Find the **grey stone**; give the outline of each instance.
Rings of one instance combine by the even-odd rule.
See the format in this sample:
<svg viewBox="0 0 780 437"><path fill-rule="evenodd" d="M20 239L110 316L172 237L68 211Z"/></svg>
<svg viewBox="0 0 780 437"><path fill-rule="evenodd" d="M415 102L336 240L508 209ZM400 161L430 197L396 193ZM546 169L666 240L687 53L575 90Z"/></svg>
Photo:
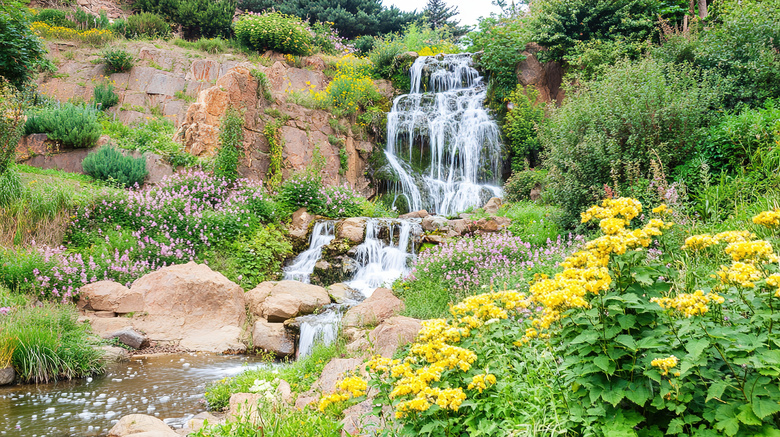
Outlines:
<svg viewBox="0 0 780 437"><path fill-rule="evenodd" d="M0 370L0 386L7 385L13 383L15 379L16 375L14 368L11 366L9 366Z"/></svg>
<svg viewBox="0 0 780 437"><path fill-rule="evenodd" d="M116 338L119 342L135 349L140 349L148 345L149 341L145 335L131 328L126 328L108 335L103 338L109 339Z"/></svg>

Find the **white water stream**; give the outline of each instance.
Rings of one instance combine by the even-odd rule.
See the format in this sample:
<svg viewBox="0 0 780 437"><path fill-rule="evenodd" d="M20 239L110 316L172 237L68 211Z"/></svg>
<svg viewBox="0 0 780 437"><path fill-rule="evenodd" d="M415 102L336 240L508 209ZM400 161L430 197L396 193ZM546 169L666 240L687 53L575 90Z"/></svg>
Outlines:
<svg viewBox="0 0 780 437"><path fill-rule="evenodd" d="M294 260L292 264L284 269L284 280L296 280L305 283L309 283L311 275L314 269L316 263L321 257L322 248L331 242L335 237L334 231L335 221L319 221L314 224L309 241L310 244L308 249L297 256Z"/></svg>
<svg viewBox="0 0 780 437"><path fill-rule="evenodd" d="M501 195L500 182L502 163L502 148L498 127L483 105L486 95L486 86L472 64L471 53L418 58L411 68L411 93L396 98L388 117L386 158L399 179L396 196L405 196L410 211L424 209L442 215L452 215L471 207L481 206L488 198Z"/></svg>

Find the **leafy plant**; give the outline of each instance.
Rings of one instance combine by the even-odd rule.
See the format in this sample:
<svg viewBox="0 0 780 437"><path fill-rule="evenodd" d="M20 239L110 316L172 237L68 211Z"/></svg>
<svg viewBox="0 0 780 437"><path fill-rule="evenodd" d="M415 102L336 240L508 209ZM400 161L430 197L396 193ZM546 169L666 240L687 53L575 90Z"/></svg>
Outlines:
<svg viewBox="0 0 780 437"><path fill-rule="evenodd" d="M547 171L529 169L514 172L505 183L503 188L505 201L514 202L526 200L531 200L530 194L534 188L542 188L544 184L547 175Z"/></svg>
<svg viewBox="0 0 780 437"><path fill-rule="evenodd" d="M180 0L177 18L177 22L181 25L185 35L190 38L205 37L209 38L222 37L227 38L231 36L231 27L237 4L237 0L219 0L215 1L207 0Z"/></svg>
<svg viewBox="0 0 780 437"><path fill-rule="evenodd" d="M3 2L0 6L0 75L17 88L21 89L25 84L34 79L39 68L53 69L53 65L45 59L46 49L42 42L31 29L27 14L23 11L27 8L18 7L16 3Z"/></svg>
<svg viewBox="0 0 780 437"><path fill-rule="evenodd" d="M114 106L118 103L119 99L118 95L114 91L114 86L111 84L97 84L93 90L95 106L99 109L104 111Z"/></svg>
<svg viewBox="0 0 780 437"><path fill-rule="evenodd" d="M146 161L144 157L135 158L131 156L126 156L116 149L110 146L105 146L96 152L89 153L82 162L82 167L86 173L97 179L109 181L114 181L126 187L130 187L142 184L147 174Z"/></svg>
<svg viewBox="0 0 780 437"><path fill-rule="evenodd" d="M24 131L25 122L24 117L24 111L26 107L25 101L21 94L8 83L0 79L0 178L5 173L13 161L19 141Z"/></svg>
<svg viewBox="0 0 780 437"><path fill-rule="evenodd" d="M508 111L503 124L503 131L506 137L513 171L516 172L524 170L529 166L535 166L540 160L541 144L537 135L537 128L544 120L544 104L537 103L538 97L538 91L531 87L526 90L523 86L518 85L514 92L510 93L509 100L512 105L512 109Z"/></svg>
<svg viewBox="0 0 780 437"><path fill-rule="evenodd" d="M311 50L312 38L307 25L298 18L275 12L268 12L261 14L245 14L234 24L234 29L237 40L244 46L250 49L259 51L272 50L285 54L300 55L308 54Z"/></svg>
<svg viewBox="0 0 780 437"><path fill-rule="evenodd" d="M131 15L123 22L115 26L115 30L123 35L127 38L137 38L141 37L150 38L167 38L170 34L170 26L160 15L149 12L143 12L143 13Z"/></svg>
<svg viewBox="0 0 780 437"><path fill-rule="evenodd" d="M77 106L66 102L58 107L46 109L29 115L25 125L25 134L44 133L51 139L56 141L67 147L80 148L93 147L102 133L102 128L97 119L96 109L86 106Z"/></svg>
<svg viewBox="0 0 780 437"><path fill-rule="evenodd" d="M134 59L131 54L121 49L111 49L103 52L103 59L106 64L106 69L108 74L121 73L128 71L134 66Z"/></svg>
<svg viewBox="0 0 780 437"><path fill-rule="evenodd" d="M291 244L282 231L278 230L273 224L266 227L258 227L254 234L238 242L234 246L238 266L237 273L241 276L240 283L245 289L251 289L261 282L278 279L284 260L293 254Z"/></svg>
<svg viewBox="0 0 780 437"><path fill-rule="evenodd" d="M295 175L282 183L279 187L277 199L282 203L287 205L292 211L305 206L309 211L321 210L323 200L320 195L320 191L322 187L322 182L321 177L305 173Z"/></svg>
<svg viewBox="0 0 780 437"><path fill-rule="evenodd" d="M238 178L238 167L240 155L243 150L243 140L244 136L243 132L244 120L243 114L237 110L230 108L221 121L219 137L220 143L220 148L217 154L214 164L214 174L218 177L233 181Z"/></svg>
<svg viewBox="0 0 780 437"><path fill-rule="evenodd" d="M284 122L282 119L267 122L263 130L263 134L269 144L269 149L270 161L266 181L267 186L271 190L275 189L282 182L282 163L283 141L280 134L280 129Z"/></svg>

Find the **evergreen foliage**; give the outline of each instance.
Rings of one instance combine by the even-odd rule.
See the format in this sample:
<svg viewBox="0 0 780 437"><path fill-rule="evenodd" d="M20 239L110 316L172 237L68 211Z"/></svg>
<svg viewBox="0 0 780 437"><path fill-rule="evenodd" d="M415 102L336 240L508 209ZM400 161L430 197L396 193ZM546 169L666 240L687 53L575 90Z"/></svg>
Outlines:
<svg viewBox="0 0 780 437"><path fill-rule="evenodd" d="M97 84L93 91L95 107L104 111L114 106L118 103L119 99L118 95L114 91L114 86L111 84Z"/></svg>
<svg viewBox="0 0 780 437"><path fill-rule="evenodd" d="M235 0L136 0L133 4L133 8L139 11L159 14L169 21L180 25L186 37L190 39L196 39L201 36L210 38L231 36L231 26L237 4Z"/></svg>
<svg viewBox="0 0 780 437"><path fill-rule="evenodd" d="M66 147L79 148L93 147L102 133L102 128L97 119L97 113L95 109L87 106L77 106L69 103L65 103L58 107L45 110L29 115L25 125L25 134L46 133L50 139L54 140Z"/></svg>
<svg viewBox="0 0 780 437"><path fill-rule="evenodd" d="M132 68L134 64L134 59L132 55L121 49L111 49L104 52L103 59L106 64L106 69L108 74L119 73L125 72Z"/></svg>
<svg viewBox="0 0 780 437"><path fill-rule="evenodd" d="M380 0L240 0L239 8L253 12L274 11L307 19L311 23L318 22L331 22L341 36L350 39L363 35L377 35L402 31L406 25L420 18L420 14L413 12L404 12L395 7L385 8Z"/></svg>
<svg viewBox="0 0 780 437"><path fill-rule="evenodd" d="M114 181L126 187L131 187L137 184L142 184L147 173L146 165L146 161L143 157L137 158L130 156L126 156L116 149L110 146L100 148L97 152L90 153L82 162L82 166L85 172L97 179L109 181Z"/></svg>
<svg viewBox="0 0 780 437"><path fill-rule="evenodd" d="M424 18L431 27L435 30L445 28L449 28L452 32L454 36L459 37L471 30L469 26L459 26L459 20L451 19L459 13L457 6L448 6L444 0L428 0L426 7L423 12Z"/></svg>
<svg viewBox="0 0 780 437"><path fill-rule="evenodd" d="M512 169L515 172L524 170L528 166L534 166L538 163L541 146L537 133L537 126L543 122L545 113L543 104L537 104L539 92L529 86L527 91L519 84L515 91L511 94L510 99L513 107L506 115L504 126L504 132L510 156Z"/></svg>
<svg viewBox="0 0 780 437"><path fill-rule="evenodd" d="M136 38L140 37L155 38L167 38L170 34L170 26L165 21L163 17L157 14L148 12L137 14L129 16L122 26L117 26L117 32L121 33L127 38Z"/></svg>

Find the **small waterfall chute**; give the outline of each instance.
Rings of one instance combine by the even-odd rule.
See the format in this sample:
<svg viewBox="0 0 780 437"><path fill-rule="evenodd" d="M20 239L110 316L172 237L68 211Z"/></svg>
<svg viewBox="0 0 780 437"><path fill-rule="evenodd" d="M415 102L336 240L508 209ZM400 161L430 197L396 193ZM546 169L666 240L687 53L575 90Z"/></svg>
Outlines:
<svg viewBox="0 0 780 437"><path fill-rule="evenodd" d="M309 241L309 248L305 251L299 254L288 267L284 268L284 280L295 280L305 283L309 283L311 275L314 269L316 262L322 257L322 248L331 242L335 237L335 221L318 221L314 224Z"/></svg>

